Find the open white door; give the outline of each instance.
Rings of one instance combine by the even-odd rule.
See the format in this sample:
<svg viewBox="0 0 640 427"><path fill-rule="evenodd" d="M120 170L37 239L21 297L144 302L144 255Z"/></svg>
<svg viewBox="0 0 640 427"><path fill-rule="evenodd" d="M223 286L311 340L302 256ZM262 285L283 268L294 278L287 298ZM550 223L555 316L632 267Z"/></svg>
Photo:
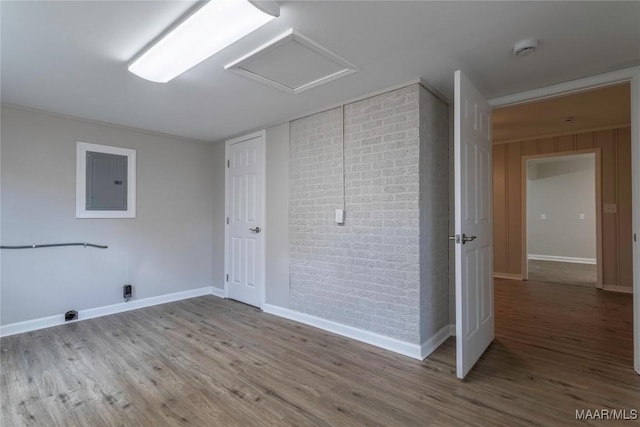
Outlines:
<svg viewBox="0 0 640 427"><path fill-rule="evenodd" d="M264 132L258 133L227 141L226 152L227 163L226 188L227 199L226 254L226 297L258 307L262 306L264 298L264 232L263 215L265 174L264 163Z"/></svg>
<svg viewBox="0 0 640 427"><path fill-rule="evenodd" d="M492 176L491 107L459 69L455 74L454 120L455 218L456 247L455 252L456 324L457 374L458 378L464 378L492 341L494 336L493 269Z"/></svg>

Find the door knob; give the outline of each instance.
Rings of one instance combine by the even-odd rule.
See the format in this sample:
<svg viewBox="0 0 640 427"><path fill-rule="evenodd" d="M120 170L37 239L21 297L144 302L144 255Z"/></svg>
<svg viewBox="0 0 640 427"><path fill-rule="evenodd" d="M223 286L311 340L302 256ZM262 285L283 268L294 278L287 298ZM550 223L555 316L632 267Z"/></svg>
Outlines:
<svg viewBox="0 0 640 427"><path fill-rule="evenodd" d="M257 228L250 228L249 230L254 232L256 233L260 233L260 231L261 231L259 226L255 227Z"/></svg>
<svg viewBox="0 0 640 427"><path fill-rule="evenodd" d="M462 244L466 244L464 243L472 241L476 239L476 236L466 236L463 232L462 239Z"/></svg>

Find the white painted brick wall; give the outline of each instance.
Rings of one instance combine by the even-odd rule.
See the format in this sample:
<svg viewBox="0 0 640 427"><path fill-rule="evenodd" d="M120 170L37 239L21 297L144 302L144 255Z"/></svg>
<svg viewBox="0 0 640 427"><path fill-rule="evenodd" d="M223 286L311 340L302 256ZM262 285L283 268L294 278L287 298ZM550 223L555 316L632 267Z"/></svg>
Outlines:
<svg viewBox="0 0 640 427"><path fill-rule="evenodd" d="M420 343L420 259L419 164L420 143L419 130L419 85L414 85L344 106L345 148L345 185L346 219L344 226L333 223L334 209L342 207L342 110L338 108L291 122L290 155L290 219L291 305L292 309L410 342Z"/></svg>
<svg viewBox="0 0 640 427"><path fill-rule="evenodd" d="M417 84L344 106L344 123L342 110L338 108L293 121L290 125L290 195L290 305L291 309L417 344L427 339L448 322L448 127L447 106ZM334 209L342 207L342 129L344 124L344 155L346 220L344 225L334 224Z"/></svg>
<svg viewBox="0 0 640 427"><path fill-rule="evenodd" d="M420 172L420 211L421 215L420 234L421 283L420 292L421 318L420 327L421 341L425 341L449 323L449 285L448 280L449 243L448 239L449 199L449 127L448 106L422 87L420 91Z"/></svg>

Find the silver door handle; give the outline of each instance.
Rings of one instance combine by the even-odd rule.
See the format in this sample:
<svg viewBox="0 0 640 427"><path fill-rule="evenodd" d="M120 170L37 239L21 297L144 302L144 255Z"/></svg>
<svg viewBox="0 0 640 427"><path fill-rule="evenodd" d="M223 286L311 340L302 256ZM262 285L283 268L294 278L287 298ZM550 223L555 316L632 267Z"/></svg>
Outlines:
<svg viewBox="0 0 640 427"><path fill-rule="evenodd" d="M250 228L249 230L254 232L256 233L260 233L260 231L261 231L259 226L255 227L257 228Z"/></svg>
<svg viewBox="0 0 640 427"><path fill-rule="evenodd" d="M476 239L476 236L466 236L463 232L462 239L462 244L466 244L464 243L472 241Z"/></svg>

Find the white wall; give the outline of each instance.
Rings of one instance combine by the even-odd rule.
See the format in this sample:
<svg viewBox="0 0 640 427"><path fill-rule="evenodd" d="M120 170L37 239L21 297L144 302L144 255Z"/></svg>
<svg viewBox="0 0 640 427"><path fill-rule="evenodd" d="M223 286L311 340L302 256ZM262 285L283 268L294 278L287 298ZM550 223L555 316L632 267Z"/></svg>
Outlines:
<svg viewBox="0 0 640 427"><path fill-rule="evenodd" d="M213 213L212 217L213 227L213 238L212 243L213 247L212 264L212 286L224 290L225 280L224 276L225 272L224 263L225 235L225 171L226 163L225 142L214 143L211 148L212 152L210 168L211 168L212 176L210 193L212 197L213 207Z"/></svg>
<svg viewBox="0 0 640 427"><path fill-rule="evenodd" d="M280 307L289 308L289 130L289 122L266 129L266 216L265 223L266 269L265 273L266 297L266 302Z"/></svg>
<svg viewBox="0 0 640 427"><path fill-rule="evenodd" d="M595 197L595 155L588 155L579 157L571 156L529 161L527 169L527 242L529 255L538 255L596 259L596 220ZM585 214L585 219L579 219L580 214ZM545 215L546 219L541 219L541 215Z"/></svg>
<svg viewBox="0 0 640 427"><path fill-rule="evenodd" d="M224 209L224 198L214 191L213 181L224 175L224 153L218 163L213 164L214 155L220 157L220 149L216 146L112 126L3 107L1 121L2 154L1 177L2 192L1 223L3 245L67 242L89 242L109 245L105 250L77 247L18 250L2 250L1 299L1 324L6 324L60 314L71 309L80 310L122 302L122 284L134 284L134 298L143 298L220 284L213 280L214 276L221 278L220 266L212 260L224 233L213 236L214 213ZM75 219L75 175L76 141L81 141L137 149L137 219Z"/></svg>

